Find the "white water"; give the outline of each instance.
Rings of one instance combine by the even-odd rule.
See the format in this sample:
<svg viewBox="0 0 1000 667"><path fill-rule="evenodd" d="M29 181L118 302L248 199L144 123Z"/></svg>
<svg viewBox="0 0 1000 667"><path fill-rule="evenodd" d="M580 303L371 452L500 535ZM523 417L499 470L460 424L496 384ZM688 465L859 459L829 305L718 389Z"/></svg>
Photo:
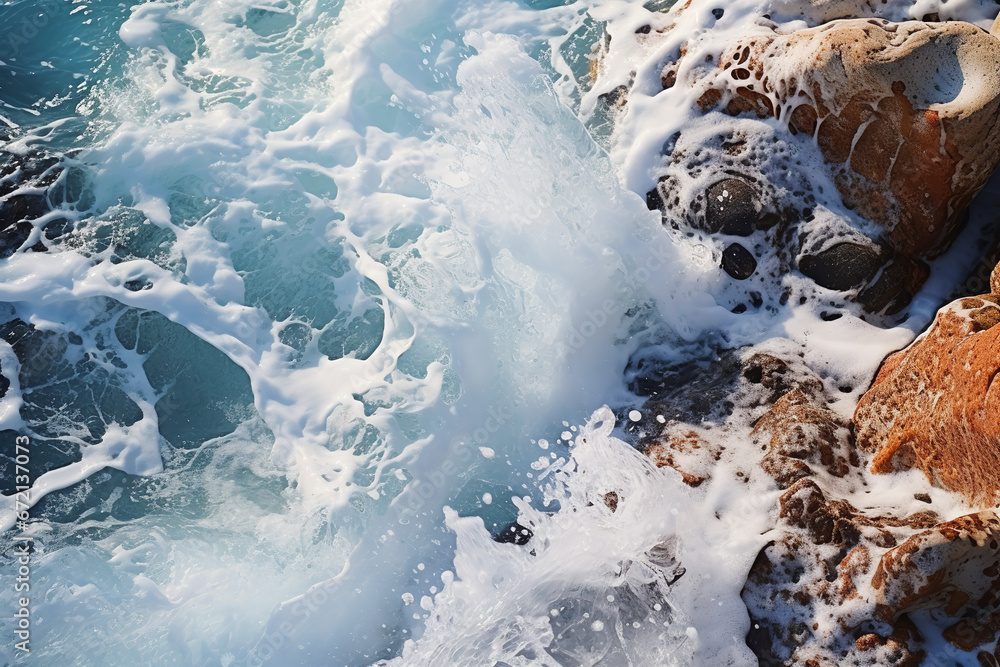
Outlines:
<svg viewBox="0 0 1000 667"><path fill-rule="evenodd" d="M45 395L46 379L21 387L14 347L0 341L0 363L12 386L0 404L0 429L27 429L40 447L59 442L76 454L32 483L35 523L33 664L428 664L751 664L740 587L772 521L774 490L712 485L695 493L616 439L610 406L638 405L623 386L622 371L632 351L655 342L681 355L689 342L717 338L733 346L781 335L810 344L810 361L832 377L862 381L888 350L906 343L934 307L918 300L907 327L881 331L849 315L813 336L819 319L812 306L741 317L729 313L727 286L710 243L670 237L642 200L655 178L657 148L686 117L679 109L639 103L614 136L595 121L599 89L586 90L587 56L605 21L613 40L631 34L649 14L636 2L580 2L545 9L506 2L225 2L140 3L119 28L110 71L76 107L74 164L87 194L64 212L77 226L47 253L20 253L0 263L0 300L37 330L81 337L43 367L44 374L77 362L69 383ZM488 535L518 517L535 532L528 547L494 543ZM609 60L610 80L649 61L639 48ZM947 10L988 24L988 6L952 0ZM13 153L41 145L48 130L34 130L6 146ZM735 27L756 5L737 1L725 11ZM86 392L107 384L121 391L103 403ZM100 402L95 426L80 428L81 416ZM842 362L857 335L872 345ZM614 513L600 500L609 490L622 498ZM13 525L13 496L4 498L4 526ZM13 607L13 590L4 585L0 601Z"/></svg>

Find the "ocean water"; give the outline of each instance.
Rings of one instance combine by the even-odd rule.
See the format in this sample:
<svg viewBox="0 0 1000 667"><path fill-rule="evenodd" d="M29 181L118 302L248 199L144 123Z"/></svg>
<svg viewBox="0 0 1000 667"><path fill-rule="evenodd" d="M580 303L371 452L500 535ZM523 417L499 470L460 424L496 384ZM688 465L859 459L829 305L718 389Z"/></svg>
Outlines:
<svg viewBox="0 0 1000 667"><path fill-rule="evenodd" d="M750 625L738 591L773 519L775 492L712 486L695 494L672 471L658 470L625 441L626 414L643 402L627 390L624 368L634 352L651 347L679 359L712 345L735 346L779 335L811 342L812 359L834 380L861 386L886 352L906 343L931 315L944 286L917 298L908 321L875 326L851 316L815 336L818 311L810 304L736 316L710 244L666 234L643 198L657 156L647 150L685 109L649 110L672 118L657 131L636 115L616 129L589 77L597 43L671 3L526 0L151 0L21 0L0 4L0 131L3 135L2 223L7 225L0 268L0 371L9 384L0 402L0 524L5 530L0 572L0 663L39 665L753 665L743 639ZM15 647L19 598L30 594L30 655ZM31 538L30 591L15 590L20 544ZM951 0L949 12L988 24L990 6ZM626 78L650 56L639 49L606 63ZM916 15L945 7L923 0L889 7ZM496 540L516 520L527 545ZM871 344L842 361L858 334ZM732 16L756 6L739 0Z"/></svg>

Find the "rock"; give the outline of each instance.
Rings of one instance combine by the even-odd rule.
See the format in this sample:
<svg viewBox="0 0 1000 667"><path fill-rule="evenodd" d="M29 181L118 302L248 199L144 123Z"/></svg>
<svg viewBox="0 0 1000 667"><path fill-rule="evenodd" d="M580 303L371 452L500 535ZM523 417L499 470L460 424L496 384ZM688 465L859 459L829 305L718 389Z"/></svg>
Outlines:
<svg viewBox="0 0 1000 667"><path fill-rule="evenodd" d="M672 423L722 423L732 415L737 403L742 409L754 411L754 420L787 393L796 390L811 400L823 394L823 382L798 358L795 345L781 345L776 341L769 341L761 345L734 350L720 350L714 358L694 359L679 363L638 355L631 359L626 369L629 389L638 395L650 397L640 410L642 417L639 422L628 422L625 427L645 436L661 437Z"/></svg>
<svg viewBox="0 0 1000 667"><path fill-rule="evenodd" d="M764 395L757 400L756 405L773 404L794 389L812 400L823 393L823 385L819 378L800 362L796 364L789 359L783 358L767 352L754 351L743 361L743 378L753 385L757 385L765 391Z"/></svg>
<svg viewBox="0 0 1000 667"><path fill-rule="evenodd" d="M766 472L774 478L780 488L788 488L801 479L814 475L817 469L822 470L835 477L843 477L857 461L850 439L849 427L827 408L816 404L801 390L796 389L783 396L758 422L750 436L767 452L761 463Z"/></svg>
<svg viewBox="0 0 1000 667"><path fill-rule="evenodd" d="M755 204L759 196L753 188L741 179L728 178L711 185L706 192L706 210L705 215L707 232L741 236L748 236L753 233L758 216L758 210Z"/></svg>
<svg viewBox="0 0 1000 667"><path fill-rule="evenodd" d="M1000 264L999 262L992 272L990 278L990 286L992 294L1000 294Z"/></svg>
<svg viewBox="0 0 1000 667"><path fill-rule="evenodd" d="M826 23L837 19L882 16L891 14L908 16L912 2L907 0L840 0L770 0L765 7L772 16L807 19L815 23Z"/></svg>
<svg viewBox="0 0 1000 667"><path fill-rule="evenodd" d="M744 280L750 277L756 270L757 262L751 252L741 245L735 243L730 245L724 250L722 258L721 266L729 276L737 280Z"/></svg>
<svg viewBox="0 0 1000 667"><path fill-rule="evenodd" d="M852 289L861 285L876 272L881 263L882 255L877 246L865 246L850 242L844 242L835 245L814 255L805 255L799 259L799 267L801 272L821 286L827 289L842 291Z"/></svg>
<svg viewBox="0 0 1000 667"><path fill-rule="evenodd" d="M636 356L630 360L626 369L629 389L638 395L650 397L640 411L644 417L639 423L629 422L644 431L654 430L658 434L663 427L655 418L659 416L668 421L685 421L693 423L720 422L731 414L734 406L729 398L736 388L741 368L739 360L733 351L723 351L717 358L688 360L681 363L673 363L653 357Z"/></svg>
<svg viewBox="0 0 1000 667"><path fill-rule="evenodd" d="M785 395L793 394L805 401L823 401L823 383L801 360L795 352L797 347L774 341L738 350L721 350L715 360L692 360L683 364L665 365L641 358L630 361L629 368L648 376L660 376L661 382L649 389L656 389L640 411L642 418L637 422L629 421L625 431L637 435L637 444L659 467L670 467L678 471L686 484L696 488L712 477L725 449L712 432L712 426L727 421L737 412L740 422L752 422L778 404Z"/></svg>
<svg viewBox="0 0 1000 667"><path fill-rule="evenodd" d="M645 452L659 467L671 467L679 472L685 484L697 488L711 476L714 465L719 459L723 450L721 446L706 439L694 427L671 421L658 439L646 447Z"/></svg>
<svg viewBox="0 0 1000 667"><path fill-rule="evenodd" d="M966 516L937 525L932 529L915 535L882 556L872 578L877 615L886 622L892 623L902 614L922 609L942 608L948 616L957 617L967 611L981 615L996 610L1000 604L1000 517L991 510Z"/></svg>
<svg viewBox="0 0 1000 667"><path fill-rule="evenodd" d="M929 331L908 348L886 358L872 386L859 402L854 417L859 449L871 455L871 470L876 473L886 473L913 468L921 469L933 484L961 494L970 502L979 507L993 506L1000 495L1000 327L995 326L1000 320L1000 295L986 295L954 302L940 311Z"/></svg>
<svg viewBox="0 0 1000 667"><path fill-rule="evenodd" d="M757 34L738 40L722 54L717 71L706 77L699 105L704 109L721 106L731 114L752 113L785 121L793 132L814 136L846 204L882 226L892 244L910 258L934 257L944 251L957 233L961 214L1000 160L1000 134L996 130L1000 106L1000 41L974 25L960 22L933 24L912 21L899 24L857 18L787 34Z"/></svg>
<svg viewBox="0 0 1000 667"><path fill-rule="evenodd" d="M493 541L504 544L513 544L518 546L522 546L528 544L533 536L533 531L529 528L515 521L505 526L492 536Z"/></svg>
<svg viewBox="0 0 1000 667"><path fill-rule="evenodd" d="M888 264L883 267L876 280L860 293L858 300L868 312L880 312L884 310L888 315L896 314L907 305L929 275L929 266L918 260L912 260L898 254Z"/></svg>

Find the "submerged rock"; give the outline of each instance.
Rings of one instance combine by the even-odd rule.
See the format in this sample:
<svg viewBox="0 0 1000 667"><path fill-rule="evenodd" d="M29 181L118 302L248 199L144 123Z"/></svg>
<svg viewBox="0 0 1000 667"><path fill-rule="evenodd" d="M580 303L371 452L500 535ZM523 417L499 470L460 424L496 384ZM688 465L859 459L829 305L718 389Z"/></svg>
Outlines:
<svg viewBox="0 0 1000 667"><path fill-rule="evenodd" d="M8 257L24 247L31 237L38 220L54 209L47 190L61 178L64 172L60 158L32 153L24 156L0 151L0 258ZM31 246L32 250L43 252L48 250L47 242L57 237L55 224L47 224L47 234L37 236L38 240Z"/></svg>
<svg viewBox="0 0 1000 667"><path fill-rule="evenodd" d="M981 507L993 506L1000 497L1000 326L1000 295L985 295L958 300L942 309L928 332L908 348L892 355L885 361L872 386L860 401L854 415L859 448L871 455L871 470L876 473L887 473L915 468L923 471L932 484L961 494L970 502Z"/></svg>

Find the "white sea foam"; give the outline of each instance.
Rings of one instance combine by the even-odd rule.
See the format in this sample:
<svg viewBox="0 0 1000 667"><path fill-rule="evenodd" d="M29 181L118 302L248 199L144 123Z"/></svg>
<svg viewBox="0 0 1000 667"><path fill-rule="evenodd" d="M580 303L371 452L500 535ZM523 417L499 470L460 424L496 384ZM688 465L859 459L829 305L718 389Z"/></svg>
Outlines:
<svg viewBox="0 0 1000 667"><path fill-rule="evenodd" d="M540 10L506 2L464 3L456 0L309 2L188 0L139 4L118 32L128 58L79 106L89 147L68 160L89 183L70 234L49 253L18 254L0 265L0 298L36 330L82 337L72 360L92 359L137 408L127 427L109 418L100 435L62 433L79 457L37 479L31 495L53 519L32 529L45 548L36 561L37 589L47 593L39 612L36 659L52 664L70 655L97 664L135 664L163 655L184 664L374 664L592 664L746 664L753 660L743 642L749 621L738 593L774 510L774 489L721 483L693 492L613 436L614 418L601 404L632 405L621 374L631 351L653 342L672 349L714 335L736 345L782 335L804 344L813 367L859 386L888 350L906 343L931 312L929 296L905 327L883 332L851 316L821 326L812 306L740 318L721 305L726 287L709 242L668 237L640 198L654 180L659 147L680 125L693 123L682 100L637 99L613 136L599 121L598 89L585 83L591 46L606 29L619 44L652 16L637 2L578 2ZM170 372L189 358L213 392L230 391L216 418L234 426L184 447L167 446L161 436L215 401ZM705 49L719 49L759 3L739 0L726 6L726 24L709 31L712 6L696 1L682 27ZM22 414L37 387L20 386L13 346L0 342L0 363L12 386L0 403L2 429L36 428ZM886 4L892 16L936 11L989 24L989 8L972 0L940 2ZM638 43L605 59L605 81L647 76L654 54ZM535 533L527 546L494 543L487 534L516 516ZM22 153L44 141L27 137L7 147ZM3 524L13 524L13 497L4 497ZM157 242L128 241L139 231Z"/></svg>

